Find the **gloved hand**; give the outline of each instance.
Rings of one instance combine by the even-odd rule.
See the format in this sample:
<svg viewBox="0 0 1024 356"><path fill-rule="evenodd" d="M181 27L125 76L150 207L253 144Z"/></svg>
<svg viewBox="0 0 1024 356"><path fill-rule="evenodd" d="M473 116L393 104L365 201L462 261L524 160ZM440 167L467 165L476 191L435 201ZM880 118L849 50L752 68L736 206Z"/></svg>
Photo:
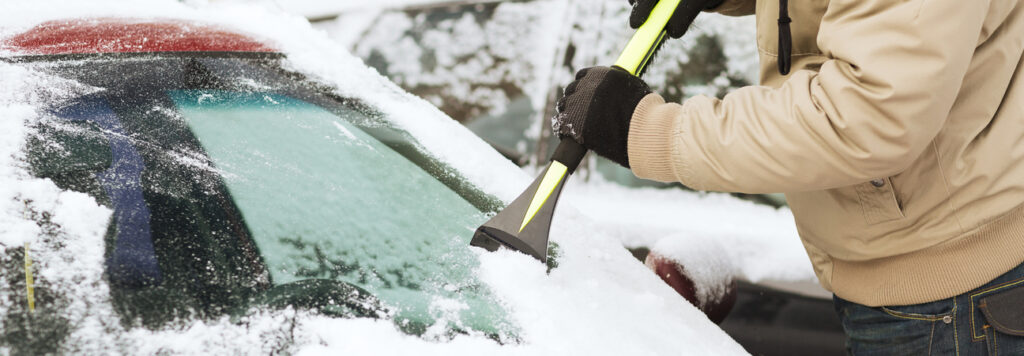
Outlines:
<svg viewBox="0 0 1024 356"><path fill-rule="evenodd" d="M683 36L687 30L689 26L701 11L717 7L725 0L682 0L669 21L667 28L668 35L673 38L679 38ZM630 16L630 26L635 29L640 27L647 19L649 15L659 0L628 0L633 7Z"/></svg>
<svg viewBox="0 0 1024 356"><path fill-rule="evenodd" d="M646 95L652 92L645 82L621 69L606 67L593 67L580 70L576 75L576 80L565 87L563 98L559 100L556 107L557 113L552 122L554 132L561 138L571 138L583 146L629 169L627 150L627 141L630 122L635 108Z"/></svg>

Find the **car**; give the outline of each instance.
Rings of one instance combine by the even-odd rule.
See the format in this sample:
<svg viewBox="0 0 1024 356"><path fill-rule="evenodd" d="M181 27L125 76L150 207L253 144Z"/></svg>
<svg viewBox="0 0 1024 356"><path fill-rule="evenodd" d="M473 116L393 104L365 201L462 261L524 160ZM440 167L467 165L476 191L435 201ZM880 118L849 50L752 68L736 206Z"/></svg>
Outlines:
<svg viewBox="0 0 1024 356"><path fill-rule="evenodd" d="M548 266L513 251L487 252L467 245L473 230L525 188L530 177L455 121L376 74L301 19L243 5L191 5L169 2L100 1L87 4L42 1L1 8L0 51L0 119L0 247L3 251L0 293L0 353L27 354L62 353L322 353L405 354L412 350L467 354L640 353L743 354L744 349L633 258L621 244L568 205L556 216Z"/></svg>

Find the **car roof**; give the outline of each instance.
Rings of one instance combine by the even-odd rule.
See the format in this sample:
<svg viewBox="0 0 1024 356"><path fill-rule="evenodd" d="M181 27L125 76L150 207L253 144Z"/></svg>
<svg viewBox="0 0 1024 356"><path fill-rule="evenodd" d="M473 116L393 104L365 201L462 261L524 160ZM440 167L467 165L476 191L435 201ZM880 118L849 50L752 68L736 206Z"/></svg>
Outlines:
<svg viewBox="0 0 1024 356"><path fill-rule="evenodd" d="M56 20L42 23L26 31L0 41L0 50L11 51L18 55L50 55L73 54L127 53L191 52L277 52L274 48L248 36L222 27L196 21L172 19L91 18L90 18L78 19Z"/></svg>

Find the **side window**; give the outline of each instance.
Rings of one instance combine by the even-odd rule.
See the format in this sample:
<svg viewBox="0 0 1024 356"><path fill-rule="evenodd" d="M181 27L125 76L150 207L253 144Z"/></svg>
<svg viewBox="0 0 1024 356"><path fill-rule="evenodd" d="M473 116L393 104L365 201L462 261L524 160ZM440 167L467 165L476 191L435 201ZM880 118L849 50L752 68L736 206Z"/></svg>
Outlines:
<svg viewBox="0 0 1024 356"><path fill-rule="evenodd" d="M29 141L28 158L32 174L51 179L61 188L87 193L114 211L106 236L105 275L111 285L115 305L126 319L140 318L145 323L154 326L194 312L203 315L215 315L247 298L252 293L268 285L264 266L256 253L247 229L218 175L188 167L189 159L202 161L202 153L198 146L188 147L189 131L175 128L172 117L165 112L151 111L155 100L143 98L120 98L113 102L101 94L81 97L71 104L54 110L38 127L39 134Z"/></svg>
<svg viewBox="0 0 1024 356"><path fill-rule="evenodd" d="M161 275L153 246L150 225L150 212L144 200L140 178L145 165L140 155L119 119L102 97L85 97L71 105L54 111L57 123L63 121L67 127L82 127L77 135L82 139L75 140L76 129L54 130L60 134L52 135L70 155L67 160L43 161L35 167L44 167L48 170L66 170L89 173L90 177L79 177L81 181L98 185L100 189L105 201L114 209L113 221L107 233L113 237L113 246L106 260L107 270L110 281L115 285L138 286L160 284Z"/></svg>

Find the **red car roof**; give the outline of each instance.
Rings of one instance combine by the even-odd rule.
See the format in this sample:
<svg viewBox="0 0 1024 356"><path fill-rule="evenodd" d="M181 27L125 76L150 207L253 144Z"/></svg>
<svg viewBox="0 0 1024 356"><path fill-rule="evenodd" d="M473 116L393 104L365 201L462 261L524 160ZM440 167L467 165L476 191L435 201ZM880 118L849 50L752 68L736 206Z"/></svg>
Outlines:
<svg viewBox="0 0 1024 356"><path fill-rule="evenodd" d="M275 52L275 49L247 36L213 25L189 21L160 19L154 20L98 18L49 21L36 26L27 31L0 41L0 49L12 51L26 55L167 52Z"/></svg>

